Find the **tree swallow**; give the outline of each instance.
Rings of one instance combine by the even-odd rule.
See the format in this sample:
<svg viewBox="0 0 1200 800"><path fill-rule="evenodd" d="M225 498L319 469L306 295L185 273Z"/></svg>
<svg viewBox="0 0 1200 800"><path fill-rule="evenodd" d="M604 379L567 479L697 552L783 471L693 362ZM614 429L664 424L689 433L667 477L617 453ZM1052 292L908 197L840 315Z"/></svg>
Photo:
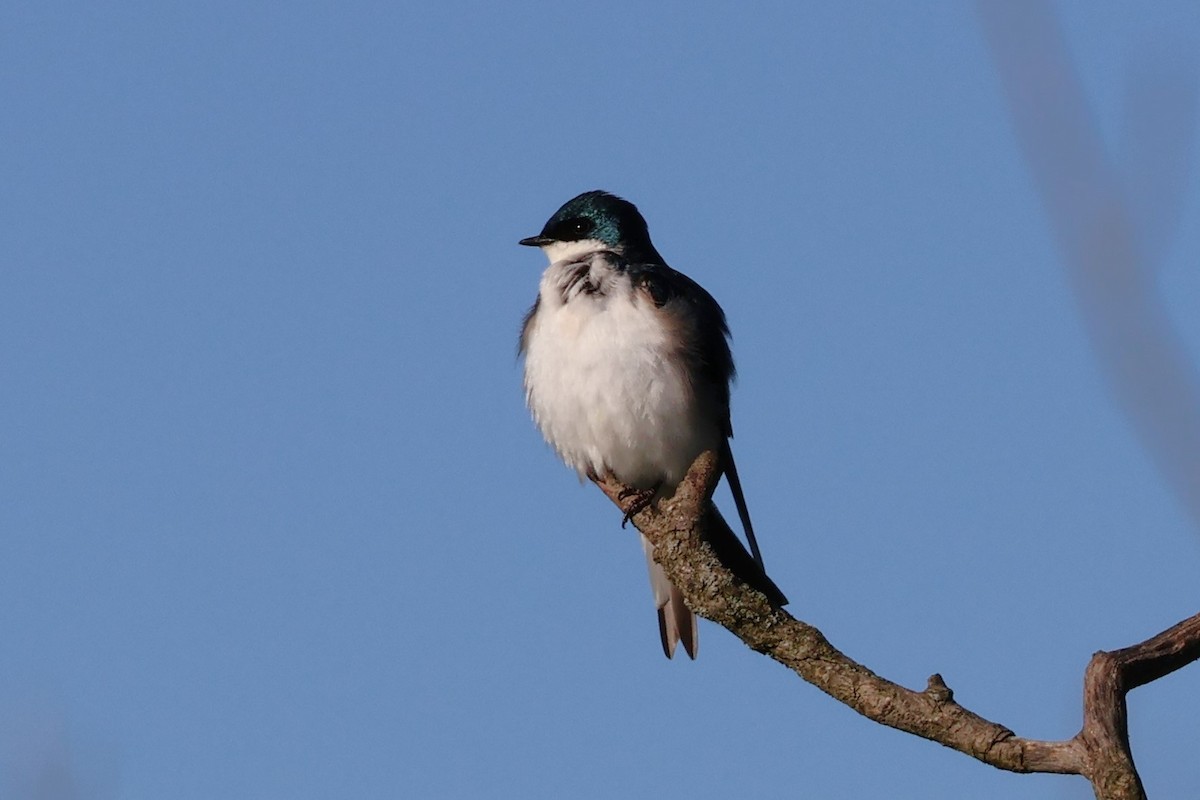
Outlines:
<svg viewBox="0 0 1200 800"><path fill-rule="evenodd" d="M540 234L520 240L521 245L540 247L551 262L541 279L538 298L525 317L520 340L527 405L544 438L581 478L611 476L630 488L628 517L660 498L671 496L700 452L711 449L719 453L752 553L752 557L717 512L708 539L717 556L744 582L760 590L776 605L786 605L786 598L765 573L730 448L730 385L735 373L724 312L710 294L687 276L670 268L652 244L645 219L631 202L602 191L589 191L567 202L547 221ZM653 557L650 542L643 536L664 653L670 659L679 641L693 660L698 646L696 618Z"/></svg>

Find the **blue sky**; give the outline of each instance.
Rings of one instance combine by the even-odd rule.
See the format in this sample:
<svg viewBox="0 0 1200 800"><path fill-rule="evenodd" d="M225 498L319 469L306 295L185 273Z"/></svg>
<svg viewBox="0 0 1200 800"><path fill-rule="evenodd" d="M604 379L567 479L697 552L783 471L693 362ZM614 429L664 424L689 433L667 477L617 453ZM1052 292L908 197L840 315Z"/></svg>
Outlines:
<svg viewBox="0 0 1200 800"><path fill-rule="evenodd" d="M666 259L705 285L727 309L741 378L734 393L735 449L766 560L797 614L881 674L914 688L939 671L966 706L1029 737L1067 738L1079 728L1082 671L1093 651L1130 645L1197 611L1200 537L1114 401L1084 328L971 4L725 4L393 3L59 3L10 2L0 17L0 698L0 795L17 798L734 797L1088 798L1081 778L1010 775L864 720L703 621L698 662L663 660L639 546L612 507L553 458L524 411L514 337L545 263L517 244L576 192L604 187L638 202ZM1194 2L1096 3L1059 2L1063 33L1104 141L1117 153L1127 124L1121 100L1138 65L1196 52L1200 25ZM1133 748L1152 797L1200 792L1200 669L1193 667L1131 694ZM1200 363L1200 202L1193 170L1177 228L1163 233L1158 285L1188 350Z"/></svg>

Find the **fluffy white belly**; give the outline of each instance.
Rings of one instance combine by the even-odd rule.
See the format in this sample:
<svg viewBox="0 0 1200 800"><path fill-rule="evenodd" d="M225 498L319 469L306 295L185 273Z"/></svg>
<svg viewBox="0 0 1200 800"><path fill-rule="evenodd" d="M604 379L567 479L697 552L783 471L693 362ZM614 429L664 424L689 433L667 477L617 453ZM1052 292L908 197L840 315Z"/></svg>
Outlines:
<svg viewBox="0 0 1200 800"><path fill-rule="evenodd" d="M667 494L677 486L695 457L704 449L720 443L714 423L699 419L691 385L669 356L676 345L670 340L660 309L626 284L610 294L577 294L566 304L553 292L543 292L540 306L526 340L525 383L528 405L542 434L567 464L581 473L611 474L627 485L645 489L661 482Z"/></svg>

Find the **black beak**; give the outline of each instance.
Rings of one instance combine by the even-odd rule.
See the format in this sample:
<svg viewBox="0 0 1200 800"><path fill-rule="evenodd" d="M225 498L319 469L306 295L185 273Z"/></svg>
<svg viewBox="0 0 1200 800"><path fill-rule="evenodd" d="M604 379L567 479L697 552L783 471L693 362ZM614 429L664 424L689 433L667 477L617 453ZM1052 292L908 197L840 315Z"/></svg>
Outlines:
<svg viewBox="0 0 1200 800"><path fill-rule="evenodd" d="M554 240L548 237L539 235L539 236L528 237L519 241L518 244L524 246L541 247L552 243Z"/></svg>

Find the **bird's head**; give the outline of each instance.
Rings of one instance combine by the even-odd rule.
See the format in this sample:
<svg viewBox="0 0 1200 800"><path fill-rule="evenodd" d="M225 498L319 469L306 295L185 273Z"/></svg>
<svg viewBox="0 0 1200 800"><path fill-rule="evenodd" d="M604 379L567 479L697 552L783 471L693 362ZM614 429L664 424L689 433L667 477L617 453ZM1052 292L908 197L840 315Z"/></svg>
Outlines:
<svg viewBox="0 0 1200 800"><path fill-rule="evenodd" d="M634 204L610 193L595 190L580 194L563 205L546 223L539 235L522 239L518 244L541 247L552 262L602 250L612 250L632 259L661 263L661 259L650 240L647 223Z"/></svg>

